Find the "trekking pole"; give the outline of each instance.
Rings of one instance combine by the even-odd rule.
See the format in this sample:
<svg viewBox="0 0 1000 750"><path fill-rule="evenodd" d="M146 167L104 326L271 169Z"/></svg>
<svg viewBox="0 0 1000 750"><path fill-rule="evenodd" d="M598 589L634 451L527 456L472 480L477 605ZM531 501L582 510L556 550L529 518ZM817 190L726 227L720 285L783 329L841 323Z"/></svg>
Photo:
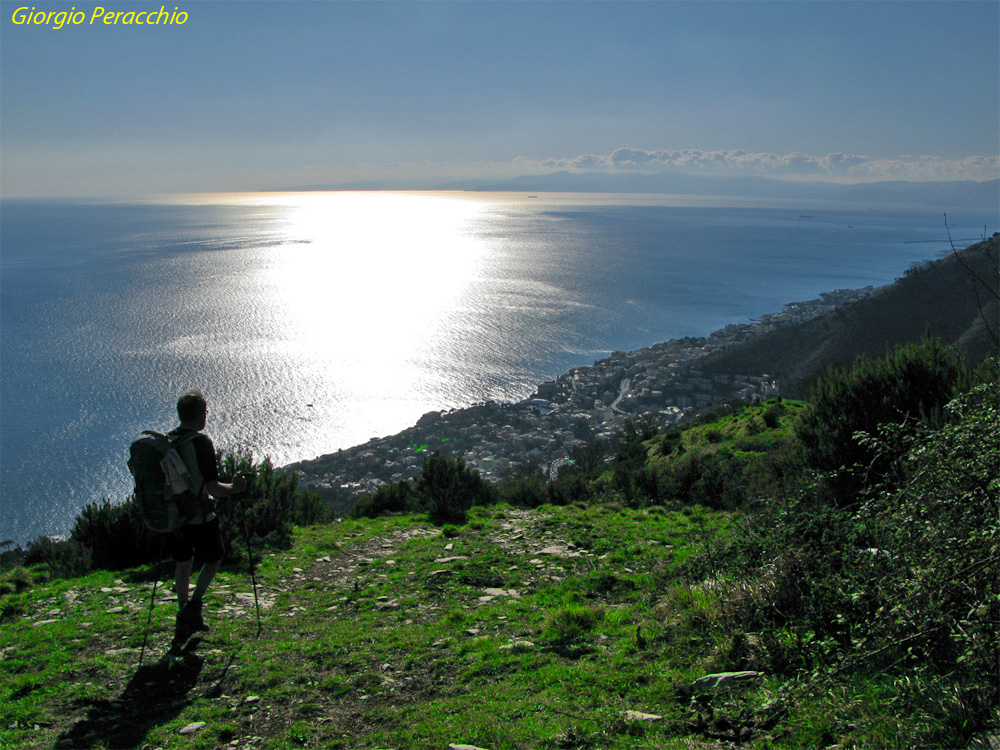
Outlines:
<svg viewBox="0 0 1000 750"><path fill-rule="evenodd" d="M144 635L139 659L138 668L141 668L148 637L150 625L155 603L155 596L162 564L162 555L164 543L162 535L160 537L160 543L156 566L154 574L154 582L150 602L150 606L146 625L144 631Z"/></svg>
<svg viewBox="0 0 1000 750"><path fill-rule="evenodd" d="M256 613L258 627L256 637L259 637L262 631L262 627L260 610L255 572L255 565L254 563L246 512L246 504L245 499L241 502L244 534L246 543L254 594L254 598ZM252 475L245 474L244 477L249 485Z"/></svg>

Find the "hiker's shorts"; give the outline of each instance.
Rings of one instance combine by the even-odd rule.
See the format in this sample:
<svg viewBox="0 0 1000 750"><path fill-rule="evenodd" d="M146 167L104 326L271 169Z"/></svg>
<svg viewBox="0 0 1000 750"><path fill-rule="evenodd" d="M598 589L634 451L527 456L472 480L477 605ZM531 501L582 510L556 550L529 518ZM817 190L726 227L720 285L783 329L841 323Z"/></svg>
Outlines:
<svg viewBox="0 0 1000 750"><path fill-rule="evenodd" d="M164 535L164 544L176 562L183 562L189 560L196 554L204 563L212 563L221 559L224 555L225 551L220 529L220 522L218 517L204 524L185 525L174 531Z"/></svg>

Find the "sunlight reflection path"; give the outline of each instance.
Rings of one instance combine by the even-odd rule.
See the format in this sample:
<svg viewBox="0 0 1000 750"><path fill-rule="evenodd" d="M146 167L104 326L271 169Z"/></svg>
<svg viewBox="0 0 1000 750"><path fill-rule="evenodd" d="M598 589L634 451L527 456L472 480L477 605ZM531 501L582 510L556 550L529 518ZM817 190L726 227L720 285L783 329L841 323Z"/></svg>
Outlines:
<svg viewBox="0 0 1000 750"><path fill-rule="evenodd" d="M459 385L429 381L443 372L427 369L426 360L434 357L433 342L442 338L458 302L480 275L490 254L489 240L476 234L476 223L489 205L472 199L410 194L364 193L316 193L247 198L274 207L276 229L285 240L266 254L266 261L253 269L251 282L269 319L265 357L283 357L300 403L288 407L298 411L306 400L321 423L358 421L349 413L363 407L373 425L398 423L402 409L410 420L422 413L416 403L441 404L440 394ZM275 394L280 403L290 394Z"/></svg>

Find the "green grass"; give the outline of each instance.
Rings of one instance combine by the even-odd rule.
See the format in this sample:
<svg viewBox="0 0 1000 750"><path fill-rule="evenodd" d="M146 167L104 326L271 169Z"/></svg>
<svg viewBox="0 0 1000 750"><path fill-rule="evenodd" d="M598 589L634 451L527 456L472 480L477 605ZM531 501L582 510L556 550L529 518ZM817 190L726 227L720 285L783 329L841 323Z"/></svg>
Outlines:
<svg viewBox="0 0 1000 750"><path fill-rule="evenodd" d="M0 631L0 747L121 748L446 748L454 742L493 750L589 748L714 748L738 741L748 748L897 747L907 728L883 712L905 695L898 684L857 673L823 681L806 669L775 670L766 649L793 652L800 634L792 629L766 636L733 630L726 603L740 592L737 582L713 575L713 563L740 528L738 516L696 507L675 511L594 505L518 510L503 506L472 509L467 523L442 532L417 515L351 520L296 530L292 549L265 553L255 569L264 625L258 638L253 587L246 571L223 571L210 591L204 611L212 629L197 651L204 661L165 666L158 661L168 646L175 607L163 567L141 671L137 669L153 584L147 569L43 583L3 599L20 603ZM705 674L745 669L766 673L757 683L715 695L694 693L691 685ZM629 718L629 711L657 715L656 722ZM191 735L180 732L194 723L204 724Z"/></svg>
<svg viewBox="0 0 1000 750"><path fill-rule="evenodd" d="M686 452L710 453L725 449L738 452L759 453L774 450L790 439L796 422L805 408L805 402L794 400L772 398L760 403L742 406L736 412L708 419L685 429L679 434L679 442Z"/></svg>
<svg viewBox="0 0 1000 750"><path fill-rule="evenodd" d="M252 587L245 572L222 572L205 602L211 632L198 650L204 663L167 669L156 666L168 643L174 610L164 568L141 672L136 671L153 586L145 571L102 573L39 585L20 595L22 614L11 617L0 634L4 670L0 691L0 745L15 747L51 747L70 739L75 747L217 747L237 740L258 747L434 747L463 742L489 748L666 746L687 734L684 704L676 699L675 684L699 676L687 644L679 650L665 640L655 587L704 542L687 514L589 508L548 508L528 513L501 507L473 509L469 523L444 535L415 516L360 520L298 530L291 550L266 554L257 567L258 597L265 604L262 636L257 639ZM625 721L627 709L663 715L655 724ZM705 522L712 533L725 533L727 516L706 512ZM196 721L206 724L190 736L179 731ZM136 678L151 683L145 695Z"/></svg>

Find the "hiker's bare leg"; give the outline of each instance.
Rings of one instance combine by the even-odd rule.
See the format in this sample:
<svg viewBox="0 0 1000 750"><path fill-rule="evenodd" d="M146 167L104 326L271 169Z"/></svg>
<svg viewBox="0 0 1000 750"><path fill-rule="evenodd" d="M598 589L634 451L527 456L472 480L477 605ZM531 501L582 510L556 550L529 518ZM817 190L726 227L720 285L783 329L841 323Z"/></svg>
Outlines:
<svg viewBox="0 0 1000 750"><path fill-rule="evenodd" d="M190 575L194 559L193 555L189 560L177 563L175 577L175 592L178 598L179 609L183 609L189 598Z"/></svg>
<svg viewBox="0 0 1000 750"><path fill-rule="evenodd" d="M192 597L194 600L201 600L206 592L219 569L221 563L221 559L214 562L205 564L200 571Z"/></svg>

